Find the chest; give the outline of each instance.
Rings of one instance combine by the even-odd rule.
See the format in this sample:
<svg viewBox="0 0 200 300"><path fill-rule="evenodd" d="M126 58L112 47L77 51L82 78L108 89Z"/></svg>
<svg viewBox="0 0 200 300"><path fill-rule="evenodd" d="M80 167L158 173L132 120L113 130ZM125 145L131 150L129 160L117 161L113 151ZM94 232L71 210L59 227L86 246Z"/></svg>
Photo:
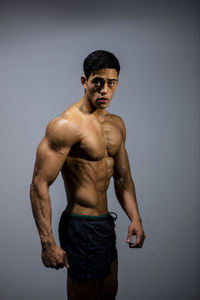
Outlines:
<svg viewBox="0 0 200 300"><path fill-rule="evenodd" d="M113 121L105 121L101 123L94 121L90 121L92 122L87 122L82 126L81 133L80 151L84 152L86 156L90 159L99 160L106 156L114 156L118 151L122 141L122 135L120 130Z"/></svg>

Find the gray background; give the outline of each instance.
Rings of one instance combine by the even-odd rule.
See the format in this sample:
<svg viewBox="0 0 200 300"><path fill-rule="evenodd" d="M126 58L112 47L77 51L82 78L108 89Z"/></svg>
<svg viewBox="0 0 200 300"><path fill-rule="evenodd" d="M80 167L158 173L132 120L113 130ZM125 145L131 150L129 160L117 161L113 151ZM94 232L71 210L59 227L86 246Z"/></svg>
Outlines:
<svg viewBox="0 0 200 300"><path fill-rule="evenodd" d="M29 187L31 180L36 148L43 135L48 122L81 97L83 92L80 82L83 60L92 50L103 49L115 52L121 63L120 81L109 111L122 116L127 126L127 147L140 210L147 237L143 249L129 249L125 243L129 221L115 198L112 180L109 192L109 209L118 213L118 219L116 223L117 241L119 252L119 285L118 300L198 300L199 250L199 194L200 148L199 137L200 119L199 86L199 26L197 18L199 13L196 1L123 1L119 3L115 1L74 1L70 4L66 1L14 1L1 1L0 16L0 72L1 92L0 129L1 144L0 167L1 173L0 242L0 299L5 300L16 299L33 300L37 299L60 300L65 299L66 270L55 271L43 267L40 257L41 248L37 231L33 220L29 198ZM53 231L58 242L57 228L60 215L66 204L63 184L60 175L50 190L53 213Z"/></svg>

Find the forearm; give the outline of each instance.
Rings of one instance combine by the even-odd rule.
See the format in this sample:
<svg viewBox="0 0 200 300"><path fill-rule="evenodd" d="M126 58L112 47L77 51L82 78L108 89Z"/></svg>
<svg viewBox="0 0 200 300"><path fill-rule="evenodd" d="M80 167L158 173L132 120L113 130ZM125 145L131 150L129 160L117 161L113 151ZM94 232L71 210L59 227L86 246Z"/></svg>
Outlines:
<svg viewBox="0 0 200 300"><path fill-rule="evenodd" d="M33 181L30 188L30 195L33 214L37 227L41 241L42 247L44 248L48 246L56 244L55 243L55 242L52 231L51 222L51 215L52 215L49 191L48 185L44 182L38 182L38 183Z"/></svg>
<svg viewBox="0 0 200 300"><path fill-rule="evenodd" d="M132 179L131 176L125 176L127 177L115 179L117 178L115 178L114 183L116 195L118 200L120 204L131 221L135 221L136 220L141 222L141 218L139 212L136 196L135 187Z"/></svg>

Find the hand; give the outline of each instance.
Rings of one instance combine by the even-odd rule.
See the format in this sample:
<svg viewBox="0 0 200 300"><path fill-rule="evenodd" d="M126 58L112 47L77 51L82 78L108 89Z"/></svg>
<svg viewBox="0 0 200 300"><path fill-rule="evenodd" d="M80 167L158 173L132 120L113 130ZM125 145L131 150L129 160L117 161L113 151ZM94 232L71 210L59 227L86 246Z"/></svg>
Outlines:
<svg viewBox="0 0 200 300"><path fill-rule="evenodd" d="M126 242L128 243L130 248L141 248L143 245L144 241L146 237L146 236L143 229L142 225L140 221L134 221L132 222L131 222L128 228L128 234ZM131 242L132 236L135 235L136 235L136 242L134 243Z"/></svg>
<svg viewBox="0 0 200 300"><path fill-rule="evenodd" d="M49 246L44 249L42 249L42 260L44 265L49 268L53 268L57 269L62 268L65 266L68 268L69 268L69 264L67 259L66 252L56 245L51 245L53 246Z"/></svg>

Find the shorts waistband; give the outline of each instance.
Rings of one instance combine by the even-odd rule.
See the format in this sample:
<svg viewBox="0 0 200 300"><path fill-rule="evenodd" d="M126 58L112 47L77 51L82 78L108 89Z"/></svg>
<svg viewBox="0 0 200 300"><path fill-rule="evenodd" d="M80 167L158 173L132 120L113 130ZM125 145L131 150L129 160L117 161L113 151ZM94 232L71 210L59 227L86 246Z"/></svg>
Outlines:
<svg viewBox="0 0 200 300"><path fill-rule="evenodd" d="M110 218L111 216L114 221L117 219L117 215L118 214L114 213L116 216L114 217L111 215L113 214L111 211L111 213L109 212L106 214L96 216L90 215L82 215L74 213L72 213L64 211L63 214L66 217L68 217L72 219L83 220L87 220L96 221L105 220L109 218L109 216Z"/></svg>
<svg viewBox="0 0 200 300"><path fill-rule="evenodd" d="M96 216L86 215L82 215L74 213L67 213L68 215L73 216L84 218L95 218L93 219L99 218L103 218L108 216L109 214L109 213L101 215Z"/></svg>

